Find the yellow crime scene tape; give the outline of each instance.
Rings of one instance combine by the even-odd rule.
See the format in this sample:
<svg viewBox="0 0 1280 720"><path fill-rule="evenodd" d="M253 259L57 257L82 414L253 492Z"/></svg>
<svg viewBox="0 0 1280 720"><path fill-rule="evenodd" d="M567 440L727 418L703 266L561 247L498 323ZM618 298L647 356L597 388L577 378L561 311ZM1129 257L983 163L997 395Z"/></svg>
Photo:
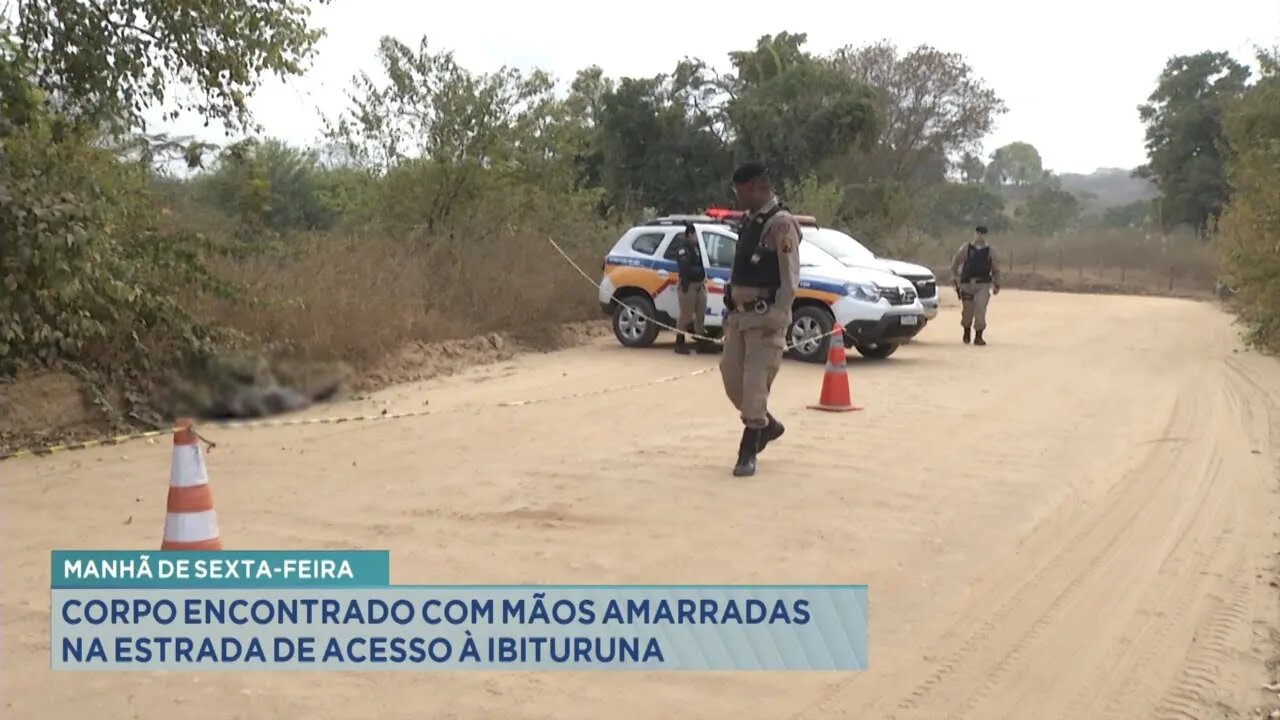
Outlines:
<svg viewBox="0 0 1280 720"><path fill-rule="evenodd" d="M521 407L619 392L672 382L709 373L716 369L716 364L693 371L630 384L572 393L555 397L504 402L482 406L466 406L442 410L424 410L310 418L284 418L201 422L198 426L184 427L172 427L77 442L22 449L7 453L0 453L0 462L26 457L46 456L63 452L117 445L137 440L167 436L181 430L192 430L209 449L216 447L216 443L199 434L198 429L236 430L370 422L408 419L429 416L482 411L486 409ZM556 251L582 276L599 290L601 285L594 280L551 238L547 238ZM660 327L673 331L679 330L630 308L631 312ZM693 338L723 345L723 339L685 333ZM841 331L837 328L805 341L825 339ZM788 343L784 348L784 352L796 347Z"/></svg>

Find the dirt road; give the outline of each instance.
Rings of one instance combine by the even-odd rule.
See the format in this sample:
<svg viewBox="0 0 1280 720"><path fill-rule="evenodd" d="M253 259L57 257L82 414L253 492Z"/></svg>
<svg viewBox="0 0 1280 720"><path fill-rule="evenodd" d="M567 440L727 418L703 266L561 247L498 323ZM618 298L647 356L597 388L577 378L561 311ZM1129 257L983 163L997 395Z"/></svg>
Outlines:
<svg viewBox="0 0 1280 720"><path fill-rule="evenodd" d="M693 371L715 360L622 349L611 341L484 368L440 381L392 389L352 407L485 409L391 423L221 432L208 464L228 548L388 548L394 583L446 583L868 583L871 602L871 670L856 675L556 673L530 674L52 674L48 669L48 552L54 548L157 548L169 460L168 445L128 445L0 464L0 504L3 508L3 716L12 720L85 717L217 719L632 718L1242 718L1276 698L1262 690L1278 621L1275 559L1279 548L1280 364L1240 351L1228 317L1211 305L1175 300L1007 292L993 302L990 347L961 346L954 308L887 363L850 362L853 392L866 411L828 416L803 409L816 398L823 368L787 362L772 404L789 433L762 456L758 476L745 480L729 477L739 430L713 372L627 391L602 389ZM582 397L497 409L499 401L544 399L584 392Z"/></svg>

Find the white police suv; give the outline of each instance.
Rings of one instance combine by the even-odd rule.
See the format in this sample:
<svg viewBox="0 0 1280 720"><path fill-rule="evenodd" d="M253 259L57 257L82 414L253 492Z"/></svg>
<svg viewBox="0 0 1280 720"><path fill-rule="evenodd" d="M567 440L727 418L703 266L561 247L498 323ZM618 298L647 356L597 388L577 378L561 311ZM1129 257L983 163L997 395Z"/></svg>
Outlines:
<svg viewBox="0 0 1280 720"><path fill-rule="evenodd" d="M611 317L616 338L627 347L651 346L662 329L647 318L673 326L678 315L677 276L674 241L688 222L697 230L707 270L708 297L706 325L709 336L722 333L724 310L724 290L729 279L737 238L731 220L741 215L736 211L710 210L706 214L661 217L633 227L622 235L603 261L599 300L602 311ZM800 280L787 339L792 357L811 362L823 362L829 342L826 336L837 321L843 327L846 346L869 358L886 358L919 332L927 320L914 284L901 276L875 269L848 265L806 239L800 243Z"/></svg>
<svg viewBox="0 0 1280 720"><path fill-rule="evenodd" d="M938 315L939 299L937 280L933 272L927 267L898 260L878 257L853 237L834 228L820 226L809 217L802 217L803 240L818 247L847 266L857 268L865 268L887 272L900 276L912 284L920 298L927 319L933 319Z"/></svg>

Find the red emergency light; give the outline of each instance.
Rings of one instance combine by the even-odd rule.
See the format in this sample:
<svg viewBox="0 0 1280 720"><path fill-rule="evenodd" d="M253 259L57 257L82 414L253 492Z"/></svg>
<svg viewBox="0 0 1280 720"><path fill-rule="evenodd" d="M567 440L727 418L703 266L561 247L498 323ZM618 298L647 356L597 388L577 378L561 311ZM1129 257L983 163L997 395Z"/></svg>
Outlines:
<svg viewBox="0 0 1280 720"><path fill-rule="evenodd" d="M710 208L705 211L705 215L712 218L721 219L732 219L742 217L745 215L744 211L738 210L733 210L722 208Z"/></svg>

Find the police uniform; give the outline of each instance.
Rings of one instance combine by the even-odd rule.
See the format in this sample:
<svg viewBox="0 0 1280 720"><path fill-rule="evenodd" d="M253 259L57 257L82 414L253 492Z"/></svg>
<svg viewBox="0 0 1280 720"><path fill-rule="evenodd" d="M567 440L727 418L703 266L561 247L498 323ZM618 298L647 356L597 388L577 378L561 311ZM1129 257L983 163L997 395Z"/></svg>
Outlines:
<svg viewBox="0 0 1280 720"><path fill-rule="evenodd" d="M987 325L986 314L991 295L1000 291L1000 269L993 249L984 241L979 243L968 242L959 248L952 261L951 270L957 291L962 303L963 343L969 343L971 339L971 327L975 334L973 340L975 345L987 345L982 335ZM979 227L977 231L978 236L985 237L987 228Z"/></svg>
<svg viewBox="0 0 1280 720"><path fill-rule="evenodd" d="M678 268L678 293L679 313L675 351L682 354L687 353L685 332L694 334L698 352L708 352L710 348L705 339L705 317L707 305L706 275L702 255L692 226L686 226L686 234L678 238L679 245L676 251L676 260Z"/></svg>
<svg viewBox="0 0 1280 720"><path fill-rule="evenodd" d="M800 228L794 217L773 198L758 211L748 214L740 228L726 301L724 353L719 367L727 396L739 411L744 428L734 475L754 475L756 456L768 443L783 435L784 427L766 410L772 384L780 368L784 352L786 331L791 321L791 308L799 284L799 256Z"/></svg>

